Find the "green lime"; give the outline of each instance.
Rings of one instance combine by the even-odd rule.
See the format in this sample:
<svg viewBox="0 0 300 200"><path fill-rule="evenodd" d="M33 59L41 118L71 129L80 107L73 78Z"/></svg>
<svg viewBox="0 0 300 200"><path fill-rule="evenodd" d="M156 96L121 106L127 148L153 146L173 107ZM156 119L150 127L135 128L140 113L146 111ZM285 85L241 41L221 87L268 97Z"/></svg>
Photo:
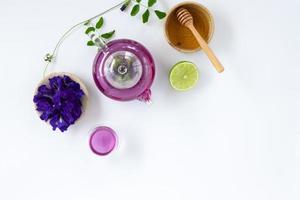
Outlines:
<svg viewBox="0 0 300 200"><path fill-rule="evenodd" d="M186 61L181 61L173 66L170 72L169 78L171 86L175 89L181 91L186 91L194 87L198 80L198 71L196 65L190 62Z"/></svg>

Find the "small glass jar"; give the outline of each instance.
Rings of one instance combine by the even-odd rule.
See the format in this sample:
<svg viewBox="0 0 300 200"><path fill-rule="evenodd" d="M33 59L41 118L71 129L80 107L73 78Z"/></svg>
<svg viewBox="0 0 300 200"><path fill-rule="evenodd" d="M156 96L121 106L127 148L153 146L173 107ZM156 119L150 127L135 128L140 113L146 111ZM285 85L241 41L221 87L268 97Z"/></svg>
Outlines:
<svg viewBox="0 0 300 200"><path fill-rule="evenodd" d="M117 136L117 135L114 130L108 127L104 126L99 126L92 131L89 142L90 147L92 151L96 154L100 156L105 156L111 153L117 146L118 141Z"/></svg>

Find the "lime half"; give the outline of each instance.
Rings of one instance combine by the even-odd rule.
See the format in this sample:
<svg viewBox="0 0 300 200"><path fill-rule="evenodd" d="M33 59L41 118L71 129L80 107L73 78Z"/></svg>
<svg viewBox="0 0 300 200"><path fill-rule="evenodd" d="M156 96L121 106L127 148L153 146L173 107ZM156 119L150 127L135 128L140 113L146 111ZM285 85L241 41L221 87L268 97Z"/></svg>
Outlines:
<svg viewBox="0 0 300 200"><path fill-rule="evenodd" d="M181 61L173 66L170 72L169 78L171 86L176 90L182 91L186 91L194 87L198 80L198 71L196 65L190 62L186 61Z"/></svg>

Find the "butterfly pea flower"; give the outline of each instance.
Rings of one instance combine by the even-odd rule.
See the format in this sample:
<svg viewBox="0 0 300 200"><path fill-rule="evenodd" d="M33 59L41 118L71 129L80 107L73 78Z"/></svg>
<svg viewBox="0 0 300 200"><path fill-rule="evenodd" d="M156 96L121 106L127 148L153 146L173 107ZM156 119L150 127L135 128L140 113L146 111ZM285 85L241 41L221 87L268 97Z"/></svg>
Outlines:
<svg viewBox="0 0 300 200"><path fill-rule="evenodd" d="M80 117L82 113L82 99L85 94L81 88L80 89L80 84L74 81L68 76L64 75L65 76L56 76L49 79L49 84L44 84L39 87L33 99L36 106L36 110L40 113L40 119L44 121L49 122L53 129L54 130L58 129L62 132L66 131L70 125L74 124Z"/></svg>

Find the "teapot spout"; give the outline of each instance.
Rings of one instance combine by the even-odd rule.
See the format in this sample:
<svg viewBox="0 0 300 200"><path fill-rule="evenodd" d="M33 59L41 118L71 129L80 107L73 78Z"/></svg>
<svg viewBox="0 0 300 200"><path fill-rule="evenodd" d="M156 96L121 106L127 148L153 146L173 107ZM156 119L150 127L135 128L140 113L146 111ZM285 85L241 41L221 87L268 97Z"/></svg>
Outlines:
<svg viewBox="0 0 300 200"><path fill-rule="evenodd" d="M150 89L148 89L144 91L137 99L140 101L144 102L148 104L151 104L152 103L151 98L151 94L152 94Z"/></svg>

